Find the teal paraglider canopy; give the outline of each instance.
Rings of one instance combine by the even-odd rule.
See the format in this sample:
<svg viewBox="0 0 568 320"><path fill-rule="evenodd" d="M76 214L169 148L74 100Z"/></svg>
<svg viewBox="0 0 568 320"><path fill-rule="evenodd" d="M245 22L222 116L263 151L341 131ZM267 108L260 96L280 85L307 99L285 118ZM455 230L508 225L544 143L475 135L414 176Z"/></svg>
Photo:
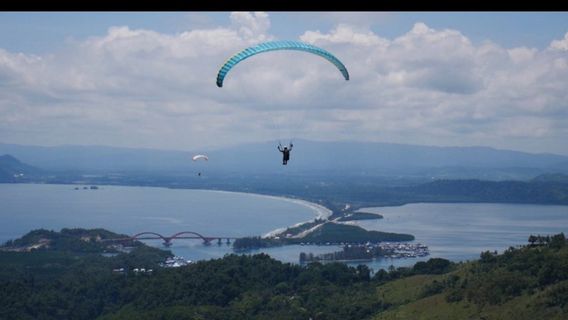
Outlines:
<svg viewBox="0 0 568 320"><path fill-rule="evenodd" d="M295 41L271 41L269 42L265 42L245 49L237 53L228 59L220 69L218 73L216 82L218 87L222 87L224 79L228 72L237 64L243 60L260 53L279 50L291 50L302 51L314 54L324 58L336 66L342 74L345 80L349 80L349 74L344 64L328 51L306 43Z"/></svg>

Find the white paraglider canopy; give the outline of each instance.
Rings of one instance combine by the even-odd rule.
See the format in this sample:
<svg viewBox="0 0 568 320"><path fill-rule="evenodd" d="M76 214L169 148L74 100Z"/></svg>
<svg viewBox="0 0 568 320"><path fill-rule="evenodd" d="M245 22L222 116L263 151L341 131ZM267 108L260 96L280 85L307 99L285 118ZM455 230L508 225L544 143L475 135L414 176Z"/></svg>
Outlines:
<svg viewBox="0 0 568 320"><path fill-rule="evenodd" d="M208 161L208 157L205 155L199 154L194 156L193 155L192 160L195 161L200 160L204 160Z"/></svg>

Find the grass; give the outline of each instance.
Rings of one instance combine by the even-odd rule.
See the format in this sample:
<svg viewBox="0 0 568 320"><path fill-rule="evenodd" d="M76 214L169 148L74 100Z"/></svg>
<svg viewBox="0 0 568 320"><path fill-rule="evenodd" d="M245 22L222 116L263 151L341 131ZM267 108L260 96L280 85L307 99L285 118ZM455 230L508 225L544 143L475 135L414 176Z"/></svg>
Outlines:
<svg viewBox="0 0 568 320"><path fill-rule="evenodd" d="M479 306L464 299L458 302L447 302L445 292L426 297L421 296L423 288L435 280L441 281L450 274L445 275L419 275L390 282L377 288L377 294L380 300L392 306L386 311L378 313L371 319L378 320L412 319L421 320L448 319L502 319L525 320L541 319L554 320L567 320L568 306L546 306L547 295L555 288L568 285L568 281L564 281L548 287L544 290L522 295L509 300L501 304ZM461 269L452 274L459 274L465 270Z"/></svg>

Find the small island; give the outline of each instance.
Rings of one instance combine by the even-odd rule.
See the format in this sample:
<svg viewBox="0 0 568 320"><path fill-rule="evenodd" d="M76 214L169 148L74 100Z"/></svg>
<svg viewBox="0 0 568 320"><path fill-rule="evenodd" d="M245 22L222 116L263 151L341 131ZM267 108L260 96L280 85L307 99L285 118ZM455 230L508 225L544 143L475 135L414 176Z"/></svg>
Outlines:
<svg viewBox="0 0 568 320"><path fill-rule="evenodd" d="M414 236L409 234L390 233L371 230L367 230L358 226L317 219L312 222L307 223L287 229L279 233L264 237L246 237L237 239L233 244L234 250L244 250L286 245L301 244L314 245L337 245L352 244L377 243L387 241L397 242L414 240Z"/></svg>

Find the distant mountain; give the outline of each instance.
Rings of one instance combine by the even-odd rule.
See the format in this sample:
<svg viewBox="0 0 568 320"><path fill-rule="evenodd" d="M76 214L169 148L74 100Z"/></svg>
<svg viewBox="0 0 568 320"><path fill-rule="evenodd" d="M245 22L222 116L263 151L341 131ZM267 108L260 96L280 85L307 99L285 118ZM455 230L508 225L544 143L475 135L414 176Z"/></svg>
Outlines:
<svg viewBox="0 0 568 320"><path fill-rule="evenodd" d="M8 154L0 156L0 182L14 182L23 181L27 180L29 176L35 176L42 172L41 170L32 166L23 163L14 157Z"/></svg>
<svg viewBox="0 0 568 320"><path fill-rule="evenodd" d="M531 180L534 182L548 182L567 183L568 185L568 176L567 174L557 173L550 173L546 174L543 174L538 176Z"/></svg>
<svg viewBox="0 0 568 320"><path fill-rule="evenodd" d="M140 170L144 171L163 170L167 170L173 168L179 169L180 165L191 162L191 153L180 151L170 151L146 149L125 148L121 148L102 146L59 146L51 147L5 144L0 144L0 154L5 153L11 154L29 164L49 170L100 171L109 171Z"/></svg>
<svg viewBox="0 0 568 320"><path fill-rule="evenodd" d="M0 144L0 154L9 153L32 165L51 170L68 170L98 172L121 171L139 171L159 173L180 171L185 172L208 170L212 172L231 172L245 175L256 174L286 174L358 176L421 176L441 178L477 178L495 180L518 179L529 179L544 173L551 172L568 173L568 157L554 154L537 154L484 147L443 147L364 142L318 142L298 139L291 154L291 159L287 166L281 166L281 153L276 150L276 142L266 142L235 146L214 150L190 150L186 151L122 148L98 146L65 146L47 147ZM191 156L198 153L205 153L210 157L207 163L196 163L191 160Z"/></svg>
<svg viewBox="0 0 568 320"><path fill-rule="evenodd" d="M568 172L568 166L558 167L563 163L568 163L568 157L554 154L535 154L517 151L501 150L485 147L443 147L363 142L320 142L297 140L287 167L281 166L280 153L276 151L276 144L272 142L239 146L210 152L210 158L226 168L239 166L240 170L253 169L258 172L269 170L280 172L285 168L287 172L332 173L339 175L425 176L440 178L472 178L505 180L510 179L528 179L540 174L553 171Z"/></svg>

